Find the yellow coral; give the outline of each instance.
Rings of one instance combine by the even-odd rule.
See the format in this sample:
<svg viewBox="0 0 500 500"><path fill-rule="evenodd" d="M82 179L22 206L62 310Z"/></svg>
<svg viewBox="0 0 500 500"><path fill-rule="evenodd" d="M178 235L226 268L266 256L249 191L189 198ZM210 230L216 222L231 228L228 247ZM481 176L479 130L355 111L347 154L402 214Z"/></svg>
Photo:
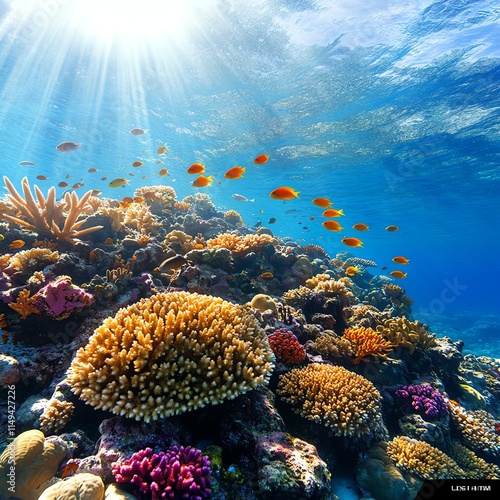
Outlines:
<svg viewBox="0 0 500 500"><path fill-rule="evenodd" d="M396 466L409 473L417 475L424 479L455 479L466 478L466 472L452 459L444 453L436 448L425 442L410 438L406 436L397 436L387 444L387 453L391 459L395 462Z"/></svg>
<svg viewBox="0 0 500 500"><path fill-rule="evenodd" d="M14 497L23 500L37 500L44 488L44 483L53 477L67 452L66 447L62 441L56 439L46 440L44 435L41 431L33 429L19 434L4 451L0 457L0 497L7 498ZM15 464L15 471L14 492L9 489L9 474L11 467L9 460L13 457Z"/></svg>
<svg viewBox="0 0 500 500"><path fill-rule="evenodd" d="M173 230L165 236L164 244L175 251L176 254L181 254L183 255L190 251L194 249L196 244L192 236L180 230Z"/></svg>
<svg viewBox="0 0 500 500"><path fill-rule="evenodd" d="M112 221L111 227L115 232L123 231L134 234L147 234L154 233L160 226L160 224L147 205L140 203L133 203L125 208L111 204L107 206L103 205L99 208L99 212L105 215Z"/></svg>
<svg viewBox="0 0 500 500"><path fill-rule="evenodd" d="M39 312L33 304L34 301L36 300L35 297L30 297L30 291L27 289L23 289L19 294L15 302L9 303L8 306L20 314L22 319L26 319L26 317L33 313L38 314Z"/></svg>
<svg viewBox="0 0 500 500"><path fill-rule="evenodd" d="M55 483L44 491L38 500L103 500L105 492L105 485L100 477L90 473L78 473L62 481Z"/></svg>
<svg viewBox="0 0 500 500"><path fill-rule="evenodd" d="M325 364L313 363L304 368L294 369L280 377L277 390L283 400L292 405L292 409L297 413L306 418L331 428L336 436L361 436L380 431L383 426L381 414L381 394L369 380L340 366L334 366Z"/></svg>
<svg viewBox="0 0 500 500"><path fill-rule="evenodd" d="M214 249L226 248L232 252L233 256L240 256L251 251L258 251L267 244L277 245L277 240L269 234L252 234L242 235L235 233L223 233L212 238L207 241L207 248Z"/></svg>
<svg viewBox="0 0 500 500"><path fill-rule="evenodd" d="M159 293L121 310L114 317L107 318L91 337L87 346L79 350L68 371L68 382L75 393L92 406L137 419L153 420L231 399L268 381L275 360L265 333L260 327L255 317L241 306L211 296L185 292Z"/></svg>
<svg viewBox="0 0 500 500"><path fill-rule="evenodd" d="M65 426L71 418L74 412L74 404L68 401L62 401L53 397L49 401L43 412L40 416L40 429L45 433L52 432L56 432Z"/></svg>
<svg viewBox="0 0 500 500"><path fill-rule="evenodd" d="M47 248L33 248L21 251L11 256L9 263L8 269L23 274L30 274L35 271L43 269L46 266L55 262L59 259L60 255L58 252Z"/></svg>
<svg viewBox="0 0 500 500"><path fill-rule="evenodd" d="M447 446L447 454L462 468L466 471L468 479L479 479L496 480L500 479L500 469L497 465L490 463L479 457L472 451L453 439Z"/></svg>
<svg viewBox="0 0 500 500"><path fill-rule="evenodd" d="M305 284L307 288L320 293L327 297L332 297L339 296L342 302L346 305L353 303L355 300L353 293L349 290L344 281L336 280L325 274L319 274L307 280Z"/></svg>
<svg viewBox="0 0 500 500"><path fill-rule="evenodd" d="M227 210L223 215L223 219L231 225L236 226L243 226L244 224L243 220L240 214L235 210Z"/></svg>
<svg viewBox="0 0 500 500"><path fill-rule="evenodd" d="M311 344L312 349L321 355L323 359L340 362L341 361L352 361L355 355L355 352L352 343L345 337L339 336L331 330L324 330L320 336Z"/></svg>
<svg viewBox="0 0 500 500"><path fill-rule="evenodd" d="M385 358L392 350L394 346L389 342L384 339L375 331L369 328L360 327L358 328L347 328L344 332L344 336L351 341L355 349L355 358L353 362L356 364L363 360L364 361L368 361L365 357L372 356L379 358Z"/></svg>

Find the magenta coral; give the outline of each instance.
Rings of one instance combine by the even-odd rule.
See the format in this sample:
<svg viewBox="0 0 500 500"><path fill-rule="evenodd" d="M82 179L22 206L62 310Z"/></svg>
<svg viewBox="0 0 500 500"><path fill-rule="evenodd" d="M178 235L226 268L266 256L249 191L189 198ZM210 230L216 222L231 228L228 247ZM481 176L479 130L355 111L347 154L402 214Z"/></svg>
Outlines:
<svg viewBox="0 0 500 500"><path fill-rule="evenodd" d="M53 319L58 320L66 319L74 312L78 311L91 304L93 300L93 296L75 285L73 285L69 276L60 276L55 280L50 282L36 293L33 297L33 305L39 312Z"/></svg>
<svg viewBox="0 0 500 500"><path fill-rule="evenodd" d="M133 454L126 462L113 464L113 473L117 482L130 485L132 493L140 499L156 500L161 499L176 499L199 500L211 498L211 490L210 463L207 456L203 456L200 450L189 446L173 446L165 452L154 453L150 447Z"/></svg>
<svg viewBox="0 0 500 500"><path fill-rule="evenodd" d="M277 360L287 364L298 364L305 360L306 356L305 348L301 345L295 335L290 331L284 328L277 330L268 336L269 344L275 355Z"/></svg>

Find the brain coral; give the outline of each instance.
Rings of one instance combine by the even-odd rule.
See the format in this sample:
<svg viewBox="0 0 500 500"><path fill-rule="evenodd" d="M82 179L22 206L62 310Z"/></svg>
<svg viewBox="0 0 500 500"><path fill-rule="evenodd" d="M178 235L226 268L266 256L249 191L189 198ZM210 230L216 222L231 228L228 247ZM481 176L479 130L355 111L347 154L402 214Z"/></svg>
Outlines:
<svg viewBox="0 0 500 500"><path fill-rule="evenodd" d="M358 437L382 430L383 426L381 414L381 395L374 385L367 379L342 367L316 363L313 363L304 368L294 369L280 377L277 390L282 399L292 405L295 412L306 418L332 428L335 435L340 436L354 436Z"/></svg>
<svg viewBox="0 0 500 500"><path fill-rule="evenodd" d="M274 356L264 332L253 315L241 306L211 296L185 292L161 293L119 310L115 317L107 318L91 337L88 344L78 351L68 371L68 381L74 392L90 405L138 420L149 421L231 399L268 381L274 365Z"/></svg>

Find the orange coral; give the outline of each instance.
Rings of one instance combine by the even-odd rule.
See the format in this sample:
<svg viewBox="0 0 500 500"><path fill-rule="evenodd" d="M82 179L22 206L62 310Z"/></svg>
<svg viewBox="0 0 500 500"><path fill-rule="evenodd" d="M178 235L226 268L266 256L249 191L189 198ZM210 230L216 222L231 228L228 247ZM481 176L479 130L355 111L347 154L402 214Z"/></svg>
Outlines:
<svg viewBox="0 0 500 500"><path fill-rule="evenodd" d="M394 346L389 342L384 339L376 332L370 328L359 327L361 328L349 328L344 331L344 336L351 341L355 348L355 353L356 357L353 362L357 364L361 361L366 361L365 357L369 356L386 357L393 348Z"/></svg>
<svg viewBox="0 0 500 500"><path fill-rule="evenodd" d="M30 291L26 289L20 292L17 299L15 303L9 303L8 306L10 307L21 315L22 319L26 319L26 317L33 313L39 314L39 311L32 305L34 301L34 297L30 297Z"/></svg>
<svg viewBox="0 0 500 500"><path fill-rule="evenodd" d="M275 238L267 234L248 234L243 236L236 233L224 233L216 236L207 241L207 248L214 249L226 248L232 252L233 256L240 256L250 251L257 251L269 243L276 245L277 241Z"/></svg>

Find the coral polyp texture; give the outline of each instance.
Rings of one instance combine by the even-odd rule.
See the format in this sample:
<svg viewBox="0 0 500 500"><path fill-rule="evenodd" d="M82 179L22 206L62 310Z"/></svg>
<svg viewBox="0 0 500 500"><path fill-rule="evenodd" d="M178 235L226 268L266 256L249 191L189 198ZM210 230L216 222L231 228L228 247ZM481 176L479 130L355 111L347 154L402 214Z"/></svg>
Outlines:
<svg viewBox="0 0 500 500"><path fill-rule="evenodd" d="M291 370L280 377L277 390L283 401L289 403L295 412L308 419L331 428L334 434L338 436L359 437L383 431L383 423L381 413L381 395L374 385L367 379L342 367L316 363L313 363L304 368Z"/></svg>
<svg viewBox="0 0 500 500"><path fill-rule="evenodd" d="M403 385L396 388L394 392L395 396L401 399L403 404L410 405L420 415L432 418L438 418L446 416L449 414L447 402L443 396L430 385Z"/></svg>
<svg viewBox="0 0 500 500"><path fill-rule="evenodd" d="M286 329L279 329L268 336L268 340L271 347L276 356L277 360L287 364L298 364L302 362L306 359L306 352L304 346L300 344L296 336L290 331Z"/></svg>
<svg viewBox="0 0 500 500"><path fill-rule="evenodd" d="M139 420L149 421L224 401L267 383L274 365L274 356L265 333L254 316L243 307L216 297L185 292L158 293L119 311L115 317L108 317L91 337L88 344L78 351L68 371L68 380L73 392L94 407Z"/></svg>
<svg viewBox="0 0 500 500"><path fill-rule="evenodd" d="M125 462L113 464L113 473L117 482L126 485L137 498L146 500L169 499L186 499L199 500L211 498L211 479L210 462L207 456L202 455L200 450L189 446L173 446L165 452L154 453L150 447L135 453Z"/></svg>

